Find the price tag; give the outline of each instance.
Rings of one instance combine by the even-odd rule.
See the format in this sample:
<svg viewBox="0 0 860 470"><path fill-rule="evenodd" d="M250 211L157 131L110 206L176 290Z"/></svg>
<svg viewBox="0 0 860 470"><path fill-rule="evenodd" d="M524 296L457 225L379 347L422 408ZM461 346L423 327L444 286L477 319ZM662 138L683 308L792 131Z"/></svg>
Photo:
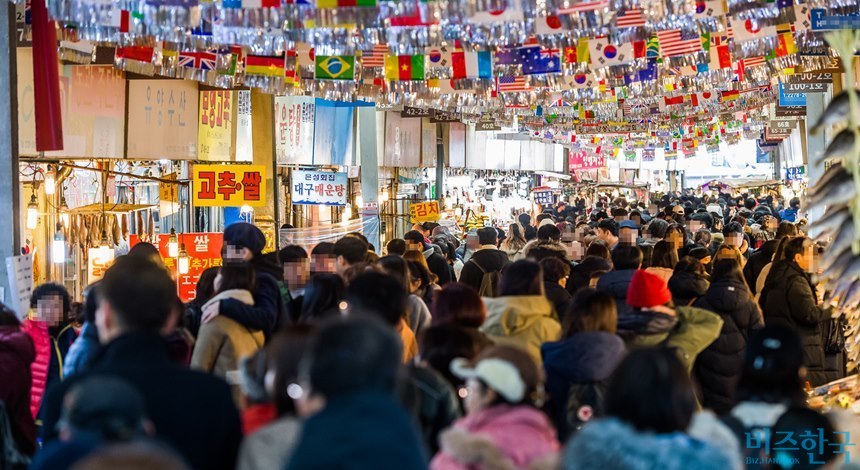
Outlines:
<svg viewBox="0 0 860 470"><path fill-rule="evenodd" d="M405 107L401 113L401 117L408 118L414 118L431 117L431 110L427 108Z"/></svg>

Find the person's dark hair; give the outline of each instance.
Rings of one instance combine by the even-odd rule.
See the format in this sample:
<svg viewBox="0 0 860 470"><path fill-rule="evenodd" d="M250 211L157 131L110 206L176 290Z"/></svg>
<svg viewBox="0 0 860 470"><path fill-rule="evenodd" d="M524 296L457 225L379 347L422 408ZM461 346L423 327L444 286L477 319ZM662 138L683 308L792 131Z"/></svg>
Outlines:
<svg viewBox="0 0 860 470"><path fill-rule="evenodd" d="M404 234L403 238L406 242L419 243L424 247L424 235L420 232L416 230L410 230Z"/></svg>
<svg viewBox="0 0 860 470"><path fill-rule="evenodd" d="M299 382L299 365L303 357L307 353L313 332L315 327L308 325L294 325L286 328L274 335L261 352L265 358L266 368L264 375L269 371L274 371L273 392L272 398L278 412L278 416L292 416L296 414L296 410L293 398L288 395L288 386Z"/></svg>
<svg viewBox="0 0 860 470"><path fill-rule="evenodd" d="M115 260L114 264L106 270L98 289L100 298L110 304L112 313L118 324L124 331L142 331L158 333L165 324L177 305L176 285L167 272L159 265L147 258L121 256Z"/></svg>
<svg viewBox="0 0 860 470"><path fill-rule="evenodd" d="M495 228L491 227L484 227L477 230L478 241L480 245L496 245L498 238L498 233Z"/></svg>
<svg viewBox="0 0 860 470"><path fill-rule="evenodd" d="M344 236L334 244L334 255L337 257L342 257L350 264L355 264L363 262L366 260L368 249L367 243L355 236Z"/></svg>
<svg viewBox="0 0 860 470"><path fill-rule="evenodd" d="M793 263L796 255L803 255L804 250L812 244L811 239L801 236L800 236L789 239L785 244L783 250L783 259Z"/></svg>
<svg viewBox="0 0 860 470"><path fill-rule="evenodd" d="M349 307L351 315L368 316L377 318L392 326L396 326L407 312L408 291L405 286L393 276L377 272L364 272L353 279L349 284L345 298Z"/></svg>
<svg viewBox="0 0 860 470"><path fill-rule="evenodd" d="M773 262L779 261L785 259L785 247L789 241L797 237L788 236L779 239L777 246L774 252Z"/></svg>
<svg viewBox="0 0 860 470"><path fill-rule="evenodd" d="M508 265L502 272L498 287L498 297L511 296L517 296L540 295L544 295L542 270L538 263L530 260L520 260Z"/></svg>
<svg viewBox="0 0 860 470"><path fill-rule="evenodd" d="M480 351L480 345L477 332L453 323L435 324L422 330L419 340L419 354L421 359L446 378L449 383L457 390L464 385L464 380L457 377L450 371L450 365L453 359L460 358L471 360L477 356Z"/></svg>
<svg viewBox="0 0 860 470"><path fill-rule="evenodd" d="M642 263L643 259L642 251L638 246L619 244L612 252L611 256L613 265L615 270L639 269Z"/></svg>
<svg viewBox="0 0 860 470"><path fill-rule="evenodd" d="M779 223L775 236L775 239L780 239L784 237L794 237L798 235L797 225L787 221L783 221Z"/></svg>
<svg viewBox="0 0 860 470"><path fill-rule="evenodd" d="M305 288L299 319L299 323L318 323L330 317L339 316L339 304L345 298L346 288L343 278L337 274L327 273L319 273L311 277Z"/></svg>
<svg viewBox="0 0 860 470"><path fill-rule="evenodd" d="M30 300L30 308L35 309L37 306L40 299L50 296L58 296L62 302L63 316L63 322L67 321L71 306L71 298L66 288L60 284L54 283L44 283L33 289Z"/></svg>
<svg viewBox="0 0 860 470"><path fill-rule="evenodd" d="M548 257L540 260L539 263L543 272L545 282L557 283L564 278L569 277L571 270L570 264L563 261L556 257Z"/></svg>
<svg viewBox="0 0 860 470"><path fill-rule="evenodd" d="M660 239L664 238L669 227L669 223L663 219L657 217L653 217L648 224L648 234L653 238Z"/></svg>
<svg viewBox="0 0 860 470"><path fill-rule="evenodd" d="M553 225L543 225L538 229L537 234L537 238L540 240L546 240L559 241L561 237L561 232L557 226Z"/></svg>
<svg viewBox="0 0 860 470"><path fill-rule="evenodd" d="M289 245L278 251L278 257L281 263L294 262L301 261L309 258L308 254L304 248L298 245Z"/></svg>
<svg viewBox="0 0 860 470"><path fill-rule="evenodd" d="M151 260L162 266L163 266L163 260L156 246L147 242L140 242L130 248L126 256L144 258Z"/></svg>
<svg viewBox="0 0 860 470"><path fill-rule="evenodd" d="M652 253L650 267L659 267L673 269L678 261L678 252L673 245L671 245L668 241L662 240L655 244Z"/></svg>
<svg viewBox="0 0 860 470"><path fill-rule="evenodd" d="M737 222L731 222L727 223L723 229L723 235L726 236L737 233L743 234L744 232L743 226Z"/></svg>
<svg viewBox="0 0 860 470"><path fill-rule="evenodd" d="M721 259L717 259L713 264L711 275L711 282L716 282L725 279L732 279L741 283L749 290L742 272L742 268L738 263L736 259L730 258L723 258Z"/></svg>
<svg viewBox="0 0 860 470"><path fill-rule="evenodd" d="M424 230L432 233L432 232L435 228L440 226L440 224L435 222L425 222L421 224L422 230Z"/></svg>
<svg viewBox="0 0 860 470"><path fill-rule="evenodd" d="M587 250L586 248L585 256L596 256L608 260L610 259L610 251L608 247L600 240L596 240L589 244Z"/></svg>
<svg viewBox="0 0 860 470"><path fill-rule="evenodd" d="M639 248L642 254L642 260L641 269L646 269L651 267L651 260L653 252L653 245L640 245Z"/></svg>
<svg viewBox="0 0 860 470"><path fill-rule="evenodd" d="M330 242L321 242L314 246L314 247L311 251L311 256L318 255L335 255L335 244Z"/></svg>
<svg viewBox="0 0 860 470"><path fill-rule="evenodd" d="M669 348L642 348L631 351L619 365L609 380L605 404L607 415L612 416L632 426L640 431L660 434L676 432L683 432L687 429L697 405L689 375L673 349Z"/></svg>
<svg viewBox="0 0 860 470"><path fill-rule="evenodd" d="M598 223L596 228L604 230L610 232L614 236L618 237L619 230L618 223L613 219L603 219Z"/></svg>
<svg viewBox="0 0 860 470"><path fill-rule="evenodd" d="M522 213L518 215L517 219L520 224L524 227L526 227L530 226L531 222L531 216L526 213Z"/></svg>
<svg viewBox="0 0 860 470"><path fill-rule="evenodd" d="M394 277L408 290L410 281L411 274L408 263L402 256L394 255L387 255L378 260L377 264L385 273Z"/></svg>
<svg viewBox="0 0 860 470"><path fill-rule="evenodd" d="M402 347L392 328L377 320L370 318L349 318L333 320L326 324L312 337L307 351L300 362L299 377L301 382L310 386L312 394L320 394L328 400L364 391L378 391L393 393L399 368L402 360ZM399 288L399 284L389 278L394 287Z"/></svg>
<svg viewBox="0 0 860 470"><path fill-rule="evenodd" d="M459 283L448 283L437 293L432 306L432 325L438 325L450 323L469 328L479 328L484 322L486 318L486 308L476 290L470 286Z"/></svg>
<svg viewBox="0 0 860 470"><path fill-rule="evenodd" d="M63 401L62 416L58 424L60 428L67 430L75 438L93 437L101 442L126 442L145 435L146 412L143 396L131 385L118 377L100 376L89 376L71 386Z"/></svg>
<svg viewBox="0 0 860 470"><path fill-rule="evenodd" d="M14 311L2 303L0 303L0 327L5 326L20 326L21 323Z"/></svg>
<svg viewBox="0 0 860 470"><path fill-rule="evenodd" d="M613 217L624 217L628 216L628 212L626 209L619 207L615 208L614 208L610 210L612 218Z"/></svg>
<svg viewBox="0 0 860 470"><path fill-rule="evenodd" d="M343 236L348 237L354 237L359 239L365 243L365 244L370 245L369 240L363 233L359 232L350 232L346 234Z"/></svg>
<svg viewBox="0 0 860 470"><path fill-rule="evenodd" d="M706 229L700 229L695 235L694 242L704 247L709 246L712 240L712 235L710 231Z"/></svg>
<svg viewBox="0 0 860 470"><path fill-rule="evenodd" d="M703 224L705 229L710 229L713 225L713 219L711 215L706 212L701 213L696 213L691 215L689 219L691 221L697 221Z"/></svg>
<svg viewBox="0 0 860 470"><path fill-rule="evenodd" d="M221 279L219 288L215 294L234 289L254 291L256 283L256 277L254 268L250 263L240 262L230 262L223 264L220 268L218 273Z"/></svg>
<svg viewBox="0 0 860 470"><path fill-rule="evenodd" d="M680 258L678 262L675 266L673 272L676 273L682 272L686 272L703 276L706 272L703 264L699 262L696 258L689 256L685 256Z"/></svg>
<svg viewBox="0 0 860 470"><path fill-rule="evenodd" d="M544 220L549 219L553 221L554 221L554 217L550 214L545 212L538 215L535 220L536 220L537 225L541 225L539 224Z"/></svg>
<svg viewBox="0 0 860 470"><path fill-rule="evenodd" d="M773 452L774 469L781 470L788 470L829 468L828 464L834 461L837 457L836 450L840 444L849 446L849 438L841 439L841 436L849 436L848 433L837 433L835 428L829 417L817 411L804 406L793 406L784 412L775 423L771 433L774 440L779 436L796 436L799 441L805 436L812 436L814 444L808 449L802 442L799 446L780 446L774 445ZM814 445L819 442L829 444L819 445ZM817 435L811 435L814 431Z"/></svg>
<svg viewBox="0 0 860 470"><path fill-rule="evenodd" d="M431 273L427 267L420 263L415 261L408 261L408 266L410 274L410 284L412 280L420 280L420 287L424 288L435 282L435 276Z"/></svg>
<svg viewBox="0 0 860 470"><path fill-rule="evenodd" d="M609 294L590 288L585 288L576 292L565 315L564 337L569 338L576 333L585 332L597 332L602 331L615 334L617 327L617 310L614 298Z"/></svg>
<svg viewBox="0 0 860 470"><path fill-rule="evenodd" d="M530 226L526 227L523 234L526 241L530 241L537 238L537 229L533 226Z"/></svg>
<svg viewBox="0 0 860 470"><path fill-rule="evenodd" d="M741 374L736 389L736 398L738 402L747 401L771 403L788 403L798 405L806 405L806 395L803 388L804 377L802 373L805 360L801 340L795 331L787 327L779 325L766 325L765 327L752 332L748 340Z"/></svg>
<svg viewBox="0 0 860 470"><path fill-rule="evenodd" d="M756 200L751 197L749 197L745 199L744 203L744 207L749 210L751 211L755 208L757 204Z"/></svg>
<svg viewBox="0 0 860 470"><path fill-rule="evenodd" d="M215 266L208 268L201 273L196 286L196 292L195 301L201 305L207 301L215 295L214 282L220 268Z"/></svg>
<svg viewBox="0 0 860 470"><path fill-rule="evenodd" d="M791 208L798 208L800 205L800 200L798 197L794 197L790 200L789 204Z"/></svg>
<svg viewBox="0 0 860 470"><path fill-rule="evenodd" d="M406 245L405 240L396 238L389 241L386 246L386 250L388 255L396 255L401 256L405 253L406 249Z"/></svg>

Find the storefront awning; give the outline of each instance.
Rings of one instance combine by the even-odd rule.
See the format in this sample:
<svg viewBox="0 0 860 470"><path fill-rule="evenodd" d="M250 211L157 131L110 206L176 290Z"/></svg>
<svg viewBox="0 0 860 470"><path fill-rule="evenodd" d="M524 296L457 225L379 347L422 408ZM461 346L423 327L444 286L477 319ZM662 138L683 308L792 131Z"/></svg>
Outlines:
<svg viewBox="0 0 860 470"><path fill-rule="evenodd" d="M112 213L125 213L148 209L154 207L154 205L128 204L112 203L102 205L101 203L87 205L68 210L68 213L74 215L91 214Z"/></svg>

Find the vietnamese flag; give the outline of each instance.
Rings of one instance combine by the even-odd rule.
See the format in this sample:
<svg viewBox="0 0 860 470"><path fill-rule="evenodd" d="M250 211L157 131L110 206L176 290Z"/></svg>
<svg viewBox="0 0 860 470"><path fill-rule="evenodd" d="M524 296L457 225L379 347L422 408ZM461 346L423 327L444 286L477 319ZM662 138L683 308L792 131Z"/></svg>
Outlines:
<svg viewBox="0 0 860 470"><path fill-rule="evenodd" d="M410 55L396 56L390 55L386 57L385 68L385 74L387 80L394 81L424 80L424 55Z"/></svg>

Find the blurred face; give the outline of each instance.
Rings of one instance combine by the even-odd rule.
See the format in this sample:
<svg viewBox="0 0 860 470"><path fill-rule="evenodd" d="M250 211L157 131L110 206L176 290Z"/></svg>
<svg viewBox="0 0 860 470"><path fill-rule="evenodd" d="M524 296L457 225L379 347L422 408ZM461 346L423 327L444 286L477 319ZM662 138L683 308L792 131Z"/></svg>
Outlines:
<svg viewBox="0 0 860 470"><path fill-rule="evenodd" d="M467 235L466 242L468 250L469 249L475 249L479 248L479 244L477 235ZM407 245L408 247L408 243L407 241Z"/></svg>
<svg viewBox="0 0 860 470"><path fill-rule="evenodd" d="M775 233L777 229L778 225L777 220L774 218L767 218L765 225L766 230L769 232Z"/></svg>
<svg viewBox="0 0 860 470"><path fill-rule="evenodd" d="M301 259L303 260L286 262L283 265L284 280L290 288L300 288L306 285L308 281L310 273L310 259Z"/></svg>
<svg viewBox="0 0 860 470"><path fill-rule="evenodd" d="M250 261L253 257L253 253L249 249L242 247L231 245L226 245L224 251L223 260L231 262L235 262Z"/></svg>
<svg viewBox="0 0 860 470"><path fill-rule="evenodd" d="M423 252L423 244L414 242L415 241L406 240L405 244L406 246L406 250L408 251L413 250L421 252Z"/></svg>
<svg viewBox="0 0 860 470"><path fill-rule="evenodd" d="M467 380L466 385L467 394L464 400L464 407L468 415L469 414L474 414L487 408L495 399L496 395L494 391L488 388L485 388L479 380L473 378Z"/></svg>
<svg viewBox="0 0 860 470"><path fill-rule="evenodd" d="M666 233L664 240L670 244L677 250L683 247L684 237L679 231L675 230L671 230Z"/></svg>
<svg viewBox="0 0 860 470"><path fill-rule="evenodd" d="M707 266L711 264L712 258L711 256L705 256L707 257L703 258L699 261L701 265Z"/></svg>
<svg viewBox="0 0 860 470"><path fill-rule="evenodd" d="M637 226L641 226L642 222L641 217L638 215L632 215L631 217L630 215L630 220L634 221L637 225Z"/></svg>
<svg viewBox="0 0 860 470"><path fill-rule="evenodd" d="M690 221L688 225L691 233L696 234L701 228L705 228L703 223L699 221L693 220L694 221Z"/></svg>
<svg viewBox="0 0 860 470"><path fill-rule="evenodd" d="M62 322L63 316L63 303L61 295L45 295L37 301L36 308L32 319L47 322L49 325L54 326Z"/></svg>
<svg viewBox="0 0 860 470"><path fill-rule="evenodd" d="M596 231L597 238L603 240L609 243L613 243L614 242L612 234L609 230L606 230L601 228L597 228Z"/></svg>
<svg viewBox="0 0 860 470"><path fill-rule="evenodd" d="M796 254L794 260L800 268L809 273L813 272L814 248L811 244L805 248L802 254Z"/></svg>
<svg viewBox="0 0 860 470"><path fill-rule="evenodd" d="M311 255L310 270L315 273L336 273L336 261L334 255Z"/></svg>
<svg viewBox="0 0 860 470"><path fill-rule="evenodd" d="M743 243L743 235L739 233L730 233L725 238L725 244L740 249Z"/></svg>
<svg viewBox="0 0 860 470"><path fill-rule="evenodd" d="M623 244L631 245L635 245L637 240L638 232L637 230L630 228L622 228L619 233L619 242Z"/></svg>

